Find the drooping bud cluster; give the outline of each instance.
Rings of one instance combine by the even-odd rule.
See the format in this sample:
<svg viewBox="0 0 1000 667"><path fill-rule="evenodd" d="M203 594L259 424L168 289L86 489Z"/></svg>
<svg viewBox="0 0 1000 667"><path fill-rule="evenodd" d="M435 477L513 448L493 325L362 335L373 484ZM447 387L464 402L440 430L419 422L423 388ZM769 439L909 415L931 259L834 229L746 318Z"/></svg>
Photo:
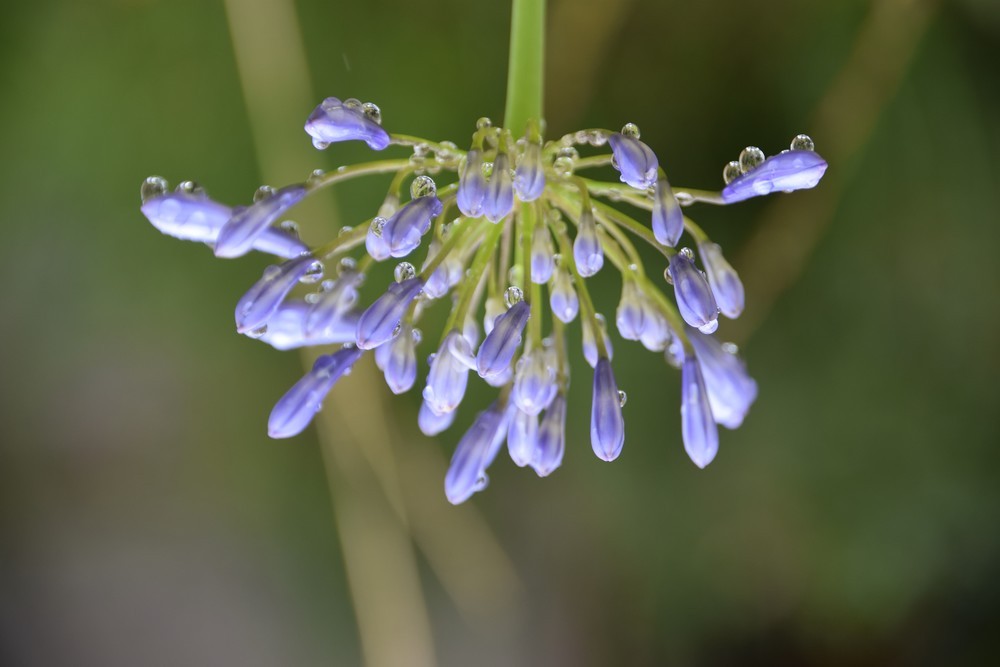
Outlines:
<svg viewBox="0 0 1000 667"><path fill-rule="evenodd" d="M386 132L377 105L330 97L317 106L304 127L318 149L343 141L363 141L375 150L401 147L411 154L312 174L305 182L275 189L262 185L248 206L234 208L211 200L198 185L185 181L172 193L163 178L151 177L142 184L142 212L158 230L173 237L207 243L218 257L236 257L257 249L285 260L267 268L235 306L236 331L280 349L341 344L340 349L319 357L310 371L277 402L267 425L272 438L292 437L306 428L333 386L369 349L394 394L421 387L420 430L434 436L451 426L473 373L500 391L497 400L477 417L457 446L445 480L446 498L459 504L487 485L487 470L504 442L514 463L546 477L559 467L565 452L566 397L570 375L567 338L578 316L584 357L593 370L590 442L597 457L610 462L623 452L625 395L612 372L612 336L585 283L609 264L621 275L621 296L613 315L620 338L639 343L681 371L680 433L686 453L697 466L706 467L719 451L717 425L738 428L756 397L757 387L733 347L716 339L720 315L736 319L744 309L744 288L736 272L704 231L684 215L683 208L699 202L726 204L765 194L815 187L827 167L808 136L798 135L789 149L767 159L759 148L748 147L724 169L725 188L718 192L672 187L654 151L640 139L639 128L629 122L620 132L591 128L545 143L540 119L523 128L502 128L480 118L465 152L453 144ZM324 245L306 245L285 215L318 188L375 173L394 175L385 199ZM421 383L420 317L441 302L448 317ZM427 249L422 262L399 261L387 289L359 308L360 292L375 263L411 257L424 244ZM654 246L668 259L662 275L673 288L673 301L665 293L665 284L647 274L634 240ZM619 174L616 180L595 180L579 173L611 165ZM578 149L608 145L611 151L582 157ZM685 232L692 238L692 246L675 250ZM627 204L639 210L639 217L613 204ZM441 186L431 176L455 174ZM402 202L401 190L409 179L409 200Z"/></svg>

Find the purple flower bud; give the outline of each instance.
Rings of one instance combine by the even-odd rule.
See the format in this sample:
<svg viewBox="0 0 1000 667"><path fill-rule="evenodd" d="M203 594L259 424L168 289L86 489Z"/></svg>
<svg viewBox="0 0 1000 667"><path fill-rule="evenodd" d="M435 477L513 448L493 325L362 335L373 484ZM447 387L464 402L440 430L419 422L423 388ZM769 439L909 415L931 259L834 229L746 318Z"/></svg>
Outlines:
<svg viewBox="0 0 1000 667"><path fill-rule="evenodd" d="M607 358L600 358L596 364L594 378L591 429L592 448L598 457L606 461L613 461L621 454L624 441L624 424L620 397L610 362Z"/></svg>
<svg viewBox="0 0 1000 667"><path fill-rule="evenodd" d="M682 433L685 449L692 461L700 468L706 467L716 456L718 449L718 432L711 410L705 384L699 364L692 355L685 359L682 368L682 400L681 405Z"/></svg>
<svg viewBox="0 0 1000 667"><path fill-rule="evenodd" d="M536 224L533 235L530 260L531 264L531 281L536 284L546 284L552 276L555 267L553 246L550 232L545 224Z"/></svg>
<svg viewBox="0 0 1000 667"><path fill-rule="evenodd" d="M391 284L387 291L374 302L361 316L358 322L356 337L358 346L362 349L372 349L387 342L394 336L396 329L410 304L419 294L424 283L421 278L411 278L401 282Z"/></svg>
<svg viewBox="0 0 1000 667"><path fill-rule="evenodd" d="M356 313L347 312L336 318L326 321L322 327L308 329L307 323L311 305L303 301L286 301L280 305L267 321L266 330L258 336L259 330L247 333L279 350L286 350L306 346L354 342L358 317Z"/></svg>
<svg viewBox="0 0 1000 667"><path fill-rule="evenodd" d="M538 199L543 193L545 186L545 176L542 161L542 147L539 143L529 142L515 171L514 182L514 187L521 201L529 202Z"/></svg>
<svg viewBox="0 0 1000 667"><path fill-rule="evenodd" d="M504 410L495 403L490 408L478 414L473 424L460 441L455 450L445 478L445 494L450 503L457 505L463 502L476 492L485 488L488 482L485 471L495 458L497 447L502 441L505 423Z"/></svg>
<svg viewBox="0 0 1000 667"><path fill-rule="evenodd" d="M530 308L527 302L521 301L512 306L509 310L497 317L492 330L487 336L480 347L477 356L477 368L481 377L488 378L498 375L509 369L514 354L521 341L522 333L530 314Z"/></svg>
<svg viewBox="0 0 1000 667"><path fill-rule="evenodd" d="M486 188L486 192L483 204L483 214L492 222L497 223L509 214L513 208L514 200L513 184L510 173L509 156L505 153L498 153L494 160L492 174Z"/></svg>
<svg viewBox="0 0 1000 667"><path fill-rule="evenodd" d="M402 394L412 388L417 375L416 346L421 335L408 324L403 324L398 334L389 342L376 348L376 363L383 372L386 382L394 394Z"/></svg>
<svg viewBox="0 0 1000 667"><path fill-rule="evenodd" d="M362 351L349 345L332 354L319 357L311 370L290 389L275 405L269 417L268 431L271 438L287 438L298 434L304 430L321 407L321 403L339 378L346 373L360 356Z"/></svg>
<svg viewBox="0 0 1000 667"><path fill-rule="evenodd" d="M626 279L623 282L621 299L616 312L616 324L619 332L624 339L633 341L640 340L646 326L645 317L645 310L643 306L643 297L634 280Z"/></svg>
<svg viewBox="0 0 1000 667"><path fill-rule="evenodd" d="M442 204L436 196L427 196L413 199L397 211L385 224L382 230L382 238L388 244L391 256L396 257L403 257L407 255L419 246L421 238L429 229L433 218L442 212Z"/></svg>
<svg viewBox="0 0 1000 667"><path fill-rule="evenodd" d="M374 150L382 150L390 144L390 136L377 121L365 114L363 105L351 100L343 103L336 97L327 97L310 115L305 125L305 130L313 139L314 145L318 148L324 148L329 144L343 141L358 140L364 141Z"/></svg>
<svg viewBox="0 0 1000 667"><path fill-rule="evenodd" d="M497 296L485 299L483 326L484 332L487 336L492 332L496 319L507 310L501 297Z"/></svg>
<svg viewBox="0 0 1000 667"><path fill-rule="evenodd" d="M676 300L680 314L687 323L705 333L713 333L718 328L718 307L711 289L705 275L694 266L692 251L685 248L672 257L668 269L674 287Z"/></svg>
<svg viewBox="0 0 1000 667"><path fill-rule="evenodd" d="M816 153L808 150L789 150L766 159L760 165L729 183L722 191L722 198L727 203L734 203L758 196L770 194L775 191L791 191L813 188L819 183L828 166L825 160Z"/></svg>
<svg viewBox="0 0 1000 667"><path fill-rule="evenodd" d="M636 189L645 190L653 186L656 181L658 161L652 150L644 143L638 139L617 133L608 136L608 141L612 148L615 165L621 174L620 180Z"/></svg>
<svg viewBox="0 0 1000 667"><path fill-rule="evenodd" d="M715 422L729 429L734 429L739 427L757 396L757 383L749 376L741 359L733 352L728 351L714 336L701 334L690 328L687 333L699 363L708 395L709 403Z"/></svg>
<svg viewBox="0 0 1000 667"><path fill-rule="evenodd" d="M523 467L532 462L537 445L538 425L538 417L524 412L515 408L509 422L507 437L508 452L516 465Z"/></svg>
<svg viewBox="0 0 1000 667"><path fill-rule="evenodd" d="M247 253L254 245L256 241L276 220L305 197L307 190L304 185L290 185L276 191L270 196L242 209L234 209L234 215L221 227L214 250L216 256L226 258L237 257Z"/></svg>
<svg viewBox="0 0 1000 667"><path fill-rule="evenodd" d="M550 348L543 348L533 350L522 357L517 366L512 394L513 401L521 411L531 415L537 415L548 406L557 393L557 387L556 360L554 351Z"/></svg>
<svg viewBox="0 0 1000 667"><path fill-rule="evenodd" d="M448 429L453 422L457 411L452 411L439 414L434 412L426 401L422 403L418 413L418 425L422 433L428 436L434 436L439 434Z"/></svg>
<svg viewBox="0 0 1000 667"><path fill-rule="evenodd" d="M358 292L357 288L363 278L362 274L347 270L336 279L331 281L324 281L322 290L312 296L305 320L304 331L308 336L327 328L333 323L343 320L355 305L358 298Z"/></svg>
<svg viewBox="0 0 1000 667"><path fill-rule="evenodd" d="M391 256L391 249L384 235L384 228L386 221L384 218L376 217L370 225L366 233L365 245L367 253L376 261L382 261Z"/></svg>
<svg viewBox="0 0 1000 667"><path fill-rule="evenodd" d="M736 272L724 257L720 246L713 243L703 243L699 245L702 261L705 267L708 280L717 303L722 313L731 319L735 319L742 313L744 306L744 287Z"/></svg>
<svg viewBox="0 0 1000 667"><path fill-rule="evenodd" d="M666 348L672 337L672 332L667 321L660 311L659 311L644 294L641 303L643 314L643 328L639 340L646 349L655 352L660 352Z"/></svg>
<svg viewBox="0 0 1000 667"><path fill-rule="evenodd" d="M567 324L575 319L579 310L579 300L573 288L570 275L564 268L556 268L550 290L550 306L555 317Z"/></svg>
<svg viewBox="0 0 1000 667"><path fill-rule="evenodd" d="M233 209L215 201L202 194L190 194L182 192L174 192L149 198L142 203L141 210L154 227L163 233L179 239L200 242L215 246L221 227L233 216ZM289 259L308 251L308 247L294 234L269 226L253 243L253 249Z"/></svg>
<svg viewBox="0 0 1000 667"><path fill-rule="evenodd" d="M564 396L558 395L552 402L542 418L538 433L534 457L531 464L537 474L541 477L547 476L561 465L565 447L565 430L566 402Z"/></svg>
<svg viewBox="0 0 1000 667"><path fill-rule="evenodd" d="M264 270L262 278L251 287L238 302L235 311L235 319L238 333L243 333L256 330L266 324L268 320L301 277L307 273L312 265L318 262L310 255L304 255L295 259L289 260L278 266L269 266Z"/></svg>
<svg viewBox="0 0 1000 667"><path fill-rule="evenodd" d="M574 259L578 273L584 277L589 277L594 275L603 267L604 255L598 235L593 213L589 208L585 208L580 215L577 234L573 246Z"/></svg>
<svg viewBox="0 0 1000 667"><path fill-rule="evenodd" d="M675 247L684 230L683 214L667 180L662 178L657 181L652 210L652 228L655 237L658 242L669 247Z"/></svg>
<svg viewBox="0 0 1000 667"><path fill-rule="evenodd" d="M596 367L599 355L598 350L597 341L594 330L590 322L590 318L582 318L582 347L584 356L586 360L591 367ZM606 323L603 315L598 312L595 316L598 322L599 332L602 338L609 359L613 359L613 349L611 340L606 330Z"/></svg>
<svg viewBox="0 0 1000 667"><path fill-rule="evenodd" d="M487 183L482 171L483 159L481 150L473 148L467 153L459 180L459 185L456 197L456 202L460 211L469 218L479 218L482 214L483 202L486 195Z"/></svg>
<svg viewBox="0 0 1000 667"><path fill-rule="evenodd" d="M458 331L452 331L446 336L437 352L432 358L426 384L422 395L429 408L439 415L453 412L461 402L466 390L469 370L475 367L475 358L473 357L469 340Z"/></svg>
<svg viewBox="0 0 1000 667"><path fill-rule="evenodd" d="M450 289L461 281L464 275L464 264L459 252L451 251L441 262L427 280L424 289L424 293L427 298L434 299L440 298L447 294ZM427 265L435 258L440 249L440 245L435 239L429 246L427 258L422 268L426 269Z"/></svg>

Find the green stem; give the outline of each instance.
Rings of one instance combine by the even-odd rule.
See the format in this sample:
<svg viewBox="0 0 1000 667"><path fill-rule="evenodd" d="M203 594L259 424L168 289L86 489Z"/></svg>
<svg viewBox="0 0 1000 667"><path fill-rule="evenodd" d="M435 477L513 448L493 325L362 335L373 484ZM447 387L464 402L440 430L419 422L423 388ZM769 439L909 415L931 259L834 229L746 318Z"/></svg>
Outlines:
<svg viewBox="0 0 1000 667"><path fill-rule="evenodd" d="M511 32L504 126L517 136L524 132L530 119L542 119L543 103L544 39L546 0L512 0Z"/></svg>

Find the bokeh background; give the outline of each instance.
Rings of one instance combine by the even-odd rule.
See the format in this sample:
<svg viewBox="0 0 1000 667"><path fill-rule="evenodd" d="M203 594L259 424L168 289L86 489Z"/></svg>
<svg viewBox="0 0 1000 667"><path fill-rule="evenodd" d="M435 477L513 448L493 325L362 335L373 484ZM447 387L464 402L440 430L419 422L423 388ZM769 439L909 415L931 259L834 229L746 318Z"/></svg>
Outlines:
<svg viewBox="0 0 1000 667"><path fill-rule="evenodd" d="M260 182L287 183L368 154L352 145L315 153L300 124L326 94L376 101L391 129L464 144L478 116L502 117L509 17L507 3L280 0L42 0L4 4L0 47L0 664L21 666L218 665L995 665L1000 605L1000 389L1000 167L1000 5L992 0L798 2L552 0L550 8L546 104L550 135L635 121L676 184L718 188L723 165L749 143L777 153L797 132L809 132L832 166L817 190L691 213L725 248L748 286L747 313L720 333L739 342L762 391L742 429L723 433L720 457L704 472L689 464L680 442L677 374L638 346L616 341L616 373L628 396L626 449L612 466L595 459L588 444L589 371L577 356L565 465L545 481L499 457L489 489L458 509L446 504L440 483L450 450L489 392L472 391L456 428L433 440L414 427L419 396L391 397L366 361L330 396L319 428L291 441L268 441L264 422L272 404L302 372L302 359L234 334L231 309L267 259L216 260L206 248L161 236L139 214L138 184L149 174L198 181L223 202L246 202ZM307 239L319 243L338 226L370 217L387 184L377 178L295 212ZM598 308L612 311L618 282L610 275L594 280Z"/></svg>

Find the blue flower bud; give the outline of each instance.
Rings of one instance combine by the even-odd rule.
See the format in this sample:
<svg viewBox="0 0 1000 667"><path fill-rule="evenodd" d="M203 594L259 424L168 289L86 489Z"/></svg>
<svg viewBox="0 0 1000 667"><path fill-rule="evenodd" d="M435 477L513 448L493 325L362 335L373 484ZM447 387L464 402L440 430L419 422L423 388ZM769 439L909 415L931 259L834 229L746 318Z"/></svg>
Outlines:
<svg viewBox="0 0 1000 667"><path fill-rule="evenodd" d="M698 245L705 268L708 280L720 311L730 319L735 319L742 313L744 306L744 287L736 272L724 257L720 246L713 243L702 243Z"/></svg>
<svg viewBox="0 0 1000 667"><path fill-rule="evenodd" d="M567 324L575 319L579 311L579 301L576 293L573 288L570 275L564 268L556 267L550 288L550 306L555 317Z"/></svg>
<svg viewBox="0 0 1000 667"><path fill-rule="evenodd" d="M490 408L478 414L473 424L459 442L451 460L445 479L445 491L447 499L453 504L458 505L487 486L486 470L496 456L498 446L502 441L506 419L503 409L495 403Z"/></svg>
<svg viewBox="0 0 1000 667"><path fill-rule="evenodd" d="M437 299L446 295L450 289L461 281L464 274L464 266L460 253L453 251L443 259L435 270L427 279L424 289L424 295L430 299ZM440 249L440 245L436 240L431 243L428 249L428 254L423 266L424 270L436 256Z"/></svg>
<svg viewBox="0 0 1000 667"><path fill-rule="evenodd" d="M675 247L684 230L683 214L667 180L661 178L657 182L653 200L652 219L652 230L656 239L660 243L669 247Z"/></svg>
<svg viewBox="0 0 1000 667"><path fill-rule="evenodd" d="M690 328L687 333L700 366L707 391L712 414L715 422L729 429L739 428L757 396L757 384L749 375L743 362L736 354L725 349L714 336L701 334Z"/></svg>
<svg viewBox="0 0 1000 667"><path fill-rule="evenodd" d="M209 198L203 194L191 194L183 192L173 192L146 199L140 209L155 228L163 233L179 239L200 242L214 246L222 227L233 215L233 209ZM289 259L297 257L309 249L296 235L274 227L268 227L253 242L252 249Z"/></svg>
<svg viewBox="0 0 1000 667"><path fill-rule="evenodd" d="M262 333L258 330L246 334L266 343L279 350L295 349L299 347L354 342L358 317L357 313L349 312L325 322L322 327L308 329L307 324L311 305L303 301L284 301L267 321L266 330Z"/></svg>
<svg viewBox="0 0 1000 667"><path fill-rule="evenodd" d="M589 208L585 208L580 215L577 234L573 246L574 259L578 273L584 277L589 277L594 275L602 268L604 260L603 250L599 239L593 213Z"/></svg>
<svg viewBox="0 0 1000 667"><path fill-rule="evenodd" d="M391 249L385 237L384 228L387 222L385 218L377 217L372 220L366 233L365 245L367 253L376 261L382 261L391 256Z"/></svg>
<svg viewBox="0 0 1000 667"><path fill-rule="evenodd" d="M469 370L475 367L475 358L472 354L470 342L463 334L457 331L452 331L446 336L437 352L432 358L426 384L422 395L429 408L439 415L453 412L462 401L466 390Z"/></svg>
<svg viewBox="0 0 1000 667"><path fill-rule="evenodd" d="M381 126L379 122L365 114L361 104L351 100L343 103L336 97L327 97L310 115L305 125L305 131L312 137L317 148L324 148L329 144L343 141L358 140L364 141L374 150L382 150L390 144L390 136Z"/></svg>
<svg viewBox="0 0 1000 667"><path fill-rule="evenodd" d="M414 385L417 374L416 345L419 341L419 333L407 324L403 324L398 334L389 342L376 348L376 363L383 372L387 384L393 393L398 395L406 392Z"/></svg>
<svg viewBox="0 0 1000 667"><path fill-rule="evenodd" d="M635 341L640 340L646 327L645 309L643 305L644 298L634 280L626 278L623 281L621 298L616 313L616 325L622 338Z"/></svg>
<svg viewBox="0 0 1000 667"><path fill-rule="evenodd" d="M483 326L484 334L488 336L492 332L496 319L501 315L507 311L503 299L498 296L486 298L484 306L484 315Z"/></svg>
<svg viewBox="0 0 1000 667"><path fill-rule="evenodd" d="M706 467L716 456L718 449L718 432L711 410L705 384L699 364L692 355L685 359L682 368L682 399L681 406L682 434L685 449L692 461L700 468Z"/></svg>
<svg viewBox="0 0 1000 667"><path fill-rule="evenodd" d="M515 408L509 422L507 437L508 452L516 465L523 467L531 463L534 457L537 445L538 425L538 416L529 414Z"/></svg>
<svg viewBox="0 0 1000 667"><path fill-rule="evenodd" d="M358 347L362 349L373 349L390 340L410 304L419 294L424 283L421 278L411 278L401 282L391 284L387 291L374 302L361 316L358 322L356 335Z"/></svg>
<svg viewBox="0 0 1000 667"><path fill-rule="evenodd" d="M547 476L561 465L565 447L565 431L566 401L564 396L558 395L554 399L543 416L539 427L534 457L531 464L536 473L541 477Z"/></svg>
<svg viewBox="0 0 1000 667"><path fill-rule="evenodd" d="M669 274L673 283L678 310L684 320L690 325L705 333L713 333L718 328L718 307L711 289L704 274L695 267L693 260L693 253L688 249L683 249L671 259L668 268Z"/></svg>
<svg viewBox="0 0 1000 667"><path fill-rule="evenodd" d="M655 352L663 351L671 340L672 334L668 322L659 310L644 295L641 299L641 305L643 313L643 328L639 340L646 349Z"/></svg>
<svg viewBox="0 0 1000 667"><path fill-rule="evenodd" d="M300 278L307 273L312 265L316 264L316 260L310 255L304 255L295 259L289 260L278 266L269 266L264 270L262 278L251 287L238 302L235 311L235 319L238 333L243 333L256 330L265 325L287 295L297 283Z"/></svg>
<svg viewBox="0 0 1000 667"><path fill-rule="evenodd" d="M421 238L430 228L432 219L442 212L442 204L436 196L427 196L413 199L397 211L385 224L382 230L382 237L389 247L391 256L396 257L403 257L407 255L419 246Z"/></svg>
<svg viewBox="0 0 1000 667"><path fill-rule="evenodd" d="M459 209L464 215L470 218L477 218L482 215L483 203L486 193L487 183L482 171L483 162L482 151L474 148L467 153L459 179L459 185L456 197L456 202Z"/></svg>
<svg viewBox="0 0 1000 667"><path fill-rule="evenodd" d="M268 423L268 432L271 438L287 438L298 434L305 429L319 410L322 402L339 378L348 371L362 352L350 345L332 354L319 357L311 370L290 389L275 405L270 415Z"/></svg>
<svg viewBox="0 0 1000 667"><path fill-rule="evenodd" d="M596 367L599 356L597 342L594 329L591 324L590 318L584 318L581 320L582 326L582 348L585 359L591 367ZM604 343L605 350L609 359L613 359L613 351L612 342L606 330L606 323L602 314L598 313L595 316L598 322L599 329L599 333Z"/></svg>
<svg viewBox="0 0 1000 667"><path fill-rule="evenodd" d="M768 158L755 168L730 182L722 191L722 199L727 203L733 203L778 191L787 192L815 187L823 176L828 166L825 160L816 153L808 150L789 150Z"/></svg>
<svg viewBox="0 0 1000 667"><path fill-rule="evenodd" d="M608 141L612 148L615 165L621 174L620 180L636 189L645 190L653 186L656 181L658 161L652 150L644 143L638 139L618 133L608 135Z"/></svg>
<svg viewBox="0 0 1000 667"><path fill-rule="evenodd" d="M624 442L624 423L620 398L610 362L607 358L599 358L595 368L593 390L591 428L592 448L598 457L606 461L613 461L620 455Z"/></svg>
<svg viewBox="0 0 1000 667"><path fill-rule="evenodd" d="M538 199L543 193L545 186L545 175L542 160L542 147L539 143L529 142L515 170L514 187L520 200L527 202Z"/></svg>
<svg viewBox="0 0 1000 667"><path fill-rule="evenodd" d="M453 411L437 414L429 405L426 401L422 402L418 414L418 425L422 433L428 436L434 436L439 434L448 429L453 422L457 411Z"/></svg>
<svg viewBox="0 0 1000 667"><path fill-rule="evenodd" d="M521 411L531 415L537 415L549 405L557 393L557 379L556 366L557 362L554 350L550 348L535 349L524 355L517 365L512 393L513 401Z"/></svg>
<svg viewBox="0 0 1000 667"><path fill-rule="evenodd" d="M291 185L275 191L272 195L245 208L235 209L232 216L221 228L215 243L214 252L216 256L228 258L241 256L252 249L260 236L265 233L276 220L305 197L307 190L304 185Z"/></svg>
<svg viewBox="0 0 1000 667"><path fill-rule="evenodd" d="M493 328L482 343L477 354L477 368L481 377L488 378L498 375L509 369L514 354L521 341L522 333L530 314L530 308L527 302L521 300L495 319Z"/></svg>
<svg viewBox="0 0 1000 667"><path fill-rule="evenodd" d="M494 160L492 174L486 188L486 192L483 204L483 214L492 222L497 223L509 214L513 210L514 199L513 184L510 173L509 156L505 153L498 153Z"/></svg>
<svg viewBox="0 0 1000 667"><path fill-rule="evenodd" d="M363 278L362 274L351 271L346 271L335 280L323 282L323 290L313 295L305 320L304 331L308 336L330 327L333 323L343 320L356 304L358 297L358 292L357 288Z"/></svg>
<svg viewBox="0 0 1000 667"><path fill-rule="evenodd" d="M531 267L531 281L538 285L546 284L552 276L555 267L553 246L550 232L545 224L536 224L533 235L530 257Z"/></svg>

